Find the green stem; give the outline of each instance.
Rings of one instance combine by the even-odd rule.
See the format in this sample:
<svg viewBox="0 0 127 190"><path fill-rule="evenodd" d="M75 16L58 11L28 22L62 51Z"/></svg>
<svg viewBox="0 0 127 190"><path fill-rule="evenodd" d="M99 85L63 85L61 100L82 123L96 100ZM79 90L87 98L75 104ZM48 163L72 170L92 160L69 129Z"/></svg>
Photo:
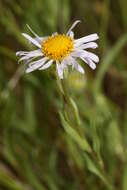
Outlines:
<svg viewBox="0 0 127 190"><path fill-rule="evenodd" d="M76 122L75 128L76 126L76 130L82 138L83 137L85 136L83 135L84 133L81 126L81 122L78 109L76 104L72 98L70 96L68 92L68 88L66 79L62 79L64 80L61 80L61 84L64 96L64 100L65 100L67 105L68 105L72 112L73 115L74 113L75 124ZM69 119L69 116L68 117Z"/></svg>

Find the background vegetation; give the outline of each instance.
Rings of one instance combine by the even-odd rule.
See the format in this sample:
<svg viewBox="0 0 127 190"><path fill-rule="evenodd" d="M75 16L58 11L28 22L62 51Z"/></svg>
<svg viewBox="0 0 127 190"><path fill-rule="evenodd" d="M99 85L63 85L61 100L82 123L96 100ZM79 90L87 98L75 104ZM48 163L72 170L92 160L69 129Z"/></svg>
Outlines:
<svg viewBox="0 0 127 190"><path fill-rule="evenodd" d="M127 0L121 0L30 0L0 0L0 190L83 190L87 189L94 190L105 190L110 189L123 190L127 190L127 88L127 6ZM81 19L82 23L75 28L76 38L96 32L100 35L98 54L101 59L96 71L92 71L85 65L86 74L83 76L75 72L71 72L68 79L68 87L70 94L77 104L81 121L81 127L85 136L83 140L76 132L71 130L61 114L61 121L58 112L61 109L62 103L56 80L51 69L44 72L37 71L30 74L26 75L22 65L17 65L16 51L29 48L20 32L28 32L26 22L41 36L50 34L55 31L66 32L68 28L76 19ZM85 137L92 148L92 154L87 153L85 147Z"/></svg>

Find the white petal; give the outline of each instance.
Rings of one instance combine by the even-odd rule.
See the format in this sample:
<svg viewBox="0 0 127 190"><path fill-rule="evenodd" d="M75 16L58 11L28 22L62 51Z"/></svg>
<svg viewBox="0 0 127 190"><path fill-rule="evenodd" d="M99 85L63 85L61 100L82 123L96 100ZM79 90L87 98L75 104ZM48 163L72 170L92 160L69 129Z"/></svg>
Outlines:
<svg viewBox="0 0 127 190"><path fill-rule="evenodd" d="M23 55L19 60L18 63L25 60L32 58L37 58L35 57L43 56L43 54L40 49L38 50L36 50L25 53L24 53L24 57ZM23 53L20 53L22 54L23 54Z"/></svg>
<svg viewBox="0 0 127 190"><path fill-rule="evenodd" d="M35 61L30 63L28 68L26 69L26 73L28 73L33 71L39 68L46 62L48 58L44 57L46 58L39 59L41 60Z"/></svg>
<svg viewBox="0 0 127 190"><path fill-rule="evenodd" d="M21 57L18 61L19 64L21 61L29 60L31 58L27 56L25 56Z"/></svg>
<svg viewBox="0 0 127 190"><path fill-rule="evenodd" d="M67 64L68 65L72 65L72 68L75 63L75 59L70 55L69 55L66 60Z"/></svg>
<svg viewBox="0 0 127 190"><path fill-rule="evenodd" d="M69 35L71 38L74 38L74 32L72 30Z"/></svg>
<svg viewBox="0 0 127 190"><path fill-rule="evenodd" d="M29 65L30 67L34 67L35 66L36 68L36 65L40 64L37 62L42 61L43 64L50 58L44 57L43 58L36 61L31 62Z"/></svg>
<svg viewBox="0 0 127 190"><path fill-rule="evenodd" d="M68 56L62 61L60 65L62 66L60 67L64 70L67 66L68 65L73 65L73 59L71 55Z"/></svg>
<svg viewBox="0 0 127 190"><path fill-rule="evenodd" d="M61 64L62 69L65 69L67 66L67 62L66 61L62 61Z"/></svg>
<svg viewBox="0 0 127 190"><path fill-rule="evenodd" d="M34 58L30 58L26 60L24 60L25 65L26 64L30 64L30 62L31 62L37 57L32 57Z"/></svg>
<svg viewBox="0 0 127 190"><path fill-rule="evenodd" d="M32 37L25 33L22 33L22 34L25 38L36 46L40 48L41 48L41 45L37 42L38 41L32 38Z"/></svg>
<svg viewBox="0 0 127 190"><path fill-rule="evenodd" d="M96 63L100 62L99 61L99 57L93 53L83 50L83 57L87 57L87 58L92 60Z"/></svg>
<svg viewBox="0 0 127 190"><path fill-rule="evenodd" d="M32 60L36 58L37 56L32 57L26 56L24 56L18 60L18 63L22 62L20 61L24 61L31 60L32 58ZM28 62L29 62L30 61L28 61Z"/></svg>
<svg viewBox="0 0 127 190"><path fill-rule="evenodd" d="M44 55L40 49L39 49L37 50L36 50L28 52L28 54L26 54L27 56L32 57L36 56L40 56Z"/></svg>
<svg viewBox="0 0 127 190"><path fill-rule="evenodd" d="M76 58L81 56L83 54L78 50L76 50L72 52L71 55L72 57L76 57Z"/></svg>
<svg viewBox="0 0 127 190"><path fill-rule="evenodd" d="M80 43L78 47L76 47L77 51L79 49L85 49L89 48L96 49L98 47L97 43L93 42L91 42L84 44L80 45Z"/></svg>
<svg viewBox="0 0 127 190"><path fill-rule="evenodd" d="M44 66L43 66L39 68L39 70L43 70L48 68L53 64L53 60L48 61Z"/></svg>
<svg viewBox="0 0 127 190"><path fill-rule="evenodd" d="M67 66L68 65L72 64L69 62L69 58L71 56L69 56L65 58L64 58L62 62L61 61L61 65L62 69L65 69Z"/></svg>
<svg viewBox="0 0 127 190"><path fill-rule="evenodd" d="M79 20L75 21L69 29L67 33L68 36L72 30L77 24L81 22L82 21Z"/></svg>
<svg viewBox="0 0 127 190"><path fill-rule="evenodd" d="M42 57L43 56L42 52L37 50L38 51L34 50L37 52L32 51L27 53L24 53L24 57L23 55L18 61L19 64L21 61L25 61L25 63L28 63L34 59L41 56Z"/></svg>
<svg viewBox="0 0 127 190"><path fill-rule="evenodd" d="M17 53L16 51L16 56L21 56L25 54L27 52L25 51L18 51Z"/></svg>
<svg viewBox="0 0 127 190"><path fill-rule="evenodd" d="M31 28L27 23L26 25L33 35L37 37L35 38L39 38L39 37Z"/></svg>
<svg viewBox="0 0 127 190"><path fill-rule="evenodd" d="M87 59L86 57L86 59L81 57L81 59L89 65L93 70L96 69L96 65L91 59Z"/></svg>
<svg viewBox="0 0 127 190"><path fill-rule="evenodd" d="M76 68L75 67L76 64L77 66L77 61L75 60L76 59L70 56L70 64L72 65L72 69Z"/></svg>
<svg viewBox="0 0 127 190"><path fill-rule="evenodd" d="M94 41L98 39L99 37L96 33L94 34L92 34L78 39L73 42L75 42L75 46L77 46L81 43L85 43Z"/></svg>
<svg viewBox="0 0 127 190"><path fill-rule="evenodd" d="M43 41L47 39L49 37L47 36L43 37L36 38L38 37L32 39L36 40L40 45L41 45Z"/></svg>
<svg viewBox="0 0 127 190"><path fill-rule="evenodd" d="M24 56L29 54L30 55L36 55L41 53L42 54L43 54L41 50L39 49L32 51L20 51L16 52L16 55L19 56Z"/></svg>
<svg viewBox="0 0 127 190"><path fill-rule="evenodd" d="M73 51L72 56L77 57L81 57L91 59L95 62L98 63L99 61L99 57L93 53L89 52L85 50L78 50L74 52Z"/></svg>
<svg viewBox="0 0 127 190"><path fill-rule="evenodd" d="M28 24L26 25L31 32L31 33L36 37L32 39L36 40L41 46L42 41L46 39L47 37L48 36L43 37L39 37L31 28Z"/></svg>
<svg viewBox="0 0 127 190"><path fill-rule="evenodd" d="M21 51L17 51L16 54L16 56L19 56L20 52Z"/></svg>
<svg viewBox="0 0 127 190"><path fill-rule="evenodd" d="M51 35L55 36L59 33L57 32L55 32Z"/></svg>
<svg viewBox="0 0 127 190"><path fill-rule="evenodd" d="M93 70L96 69L96 65L92 60L88 59L89 65Z"/></svg>
<svg viewBox="0 0 127 190"><path fill-rule="evenodd" d="M78 64L77 64L75 68L76 68L76 70L83 74L84 74L84 70L82 66Z"/></svg>
<svg viewBox="0 0 127 190"><path fill-rule="evenodd" d="M78 64L78 62L73 58L71 58L72 64L72 70L74 68L81 73L84 74L84 70L82 66Z"/></svg>
<svg viewBox="0 0 127 190"><path fill-rule="evenodd" d="M60 79L63 79L63 68L62 68L60 63L57 61L56 62L56 68L58 75Z"/></svg>

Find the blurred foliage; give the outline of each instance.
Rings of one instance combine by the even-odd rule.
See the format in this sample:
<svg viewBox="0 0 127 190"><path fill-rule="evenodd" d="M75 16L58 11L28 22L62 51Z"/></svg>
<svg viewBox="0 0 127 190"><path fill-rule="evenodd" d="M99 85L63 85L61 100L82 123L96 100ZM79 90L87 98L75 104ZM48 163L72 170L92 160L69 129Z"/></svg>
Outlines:
<svg viewBox="0 0 127 190"><path fill-rule="evenodd" d="M127 22L127 0L33 0L29 1L25 0L0 0L0 189L5 190L80 190L88 189L95 190L106 190L108 189L127 190L127 100ZM77 19L81 19L83 23L75 29L76 37L78 37L96 32L100 35L98 54L101 59L96 71L92 71L85 65L86 74L83 77L75 72L71 72L68 79L68 90L73 99L70 103L72 104L71 118L75 113L77 118L77 125L79 124L86 138L81 138L79 134L67 123L64 115L57 110L63 110L63 101L58 89L57 82L53 74L51 69L44 72L37 71L28 75L24 74L22 66L17 65L17 59L14 53L18 50L23 50L29 48L26 42L21 35L23 31L27 32L26 22L30 25L39 36L48 35L55 31L66 32L68 27ZM78 121L79 115L82 121Z"/></svg>

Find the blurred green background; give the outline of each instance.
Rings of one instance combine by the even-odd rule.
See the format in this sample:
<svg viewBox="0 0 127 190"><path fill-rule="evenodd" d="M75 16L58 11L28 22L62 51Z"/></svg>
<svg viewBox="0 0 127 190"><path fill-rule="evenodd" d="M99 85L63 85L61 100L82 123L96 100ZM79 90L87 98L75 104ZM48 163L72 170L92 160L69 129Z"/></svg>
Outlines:
<svg viewBox="0 0 127 190"><path fill-rule="evenodd" d="M0 190L88 190L105 190L110 189L123 190L127 190L127 44L127 0L23 0L0 0ZM77 104L81 120L81 125L87 140L91 146L94 153L93 157L83 151L79 145L81 145L80 140L76 142L63 128L57 111L61 109L61 99L55 78L51 69L42 72L36 71L30 74L25 74L22 65L17 64L17 59L15 52L21 50L29 49L25 39L21 36L21 32L29 33L26 24L29 24L36 33L41 36L48 35L56 31L61 32L66 32L69 27L77 18L83 22L74 29L76 38L93 33L98 33L100 37L99 42L99 47L96 51L100 58L96 71L91 70L84 64L86 73L84 77L76 72L71 72L68 78L68 85L69 92ZM100 163L101 169L97 168Z"/></svg>

